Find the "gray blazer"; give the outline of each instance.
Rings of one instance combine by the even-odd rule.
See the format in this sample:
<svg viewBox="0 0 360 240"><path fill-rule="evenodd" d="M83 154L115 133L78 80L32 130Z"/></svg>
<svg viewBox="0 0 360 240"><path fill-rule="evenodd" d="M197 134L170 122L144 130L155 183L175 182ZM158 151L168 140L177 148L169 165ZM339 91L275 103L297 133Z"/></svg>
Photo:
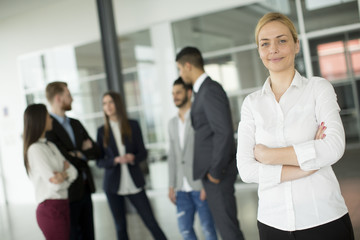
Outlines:
<svg viewBox="0 0 360 240"><path fill-rule="evenodd" d="M180 147L179 128L178 117L176 116L169 121L168 129L170 141L170 145L168 157L169 175L169 187L174 187L177 191L182 187L184 175L187 179L189 184L194 191L199 191L203 188L200 180L193 181L193 170L194 148L194 131L191 125L191 121L189 116L185 121L186 121L184 141L184 147L182 150Z"/></svg>
<svg viewBox="0 0 360 240"><path fill-rule="evenodd" d="M201 179L205 177L207 173L210 173L214 178L221 179L226 175L234 172L232 168L236 169L234 132L232 122L229 100L224 90L220 84L208 77L207 77L200 87L199 91L195 94L195 99L192 105L191 116L192 125L195 131L194 175L194 179Z"/></svg>

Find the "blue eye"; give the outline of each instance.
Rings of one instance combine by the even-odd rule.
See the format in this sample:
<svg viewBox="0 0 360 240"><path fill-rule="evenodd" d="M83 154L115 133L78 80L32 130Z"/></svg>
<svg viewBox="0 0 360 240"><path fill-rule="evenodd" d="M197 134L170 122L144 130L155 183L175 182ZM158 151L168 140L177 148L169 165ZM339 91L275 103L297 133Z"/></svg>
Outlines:
<svg viewBox="0 0 360 240"><path fill-rule="evenodd" d="M286 43L287 41L283 39L279 41L281 42L279 43Z"/></svg>
<svg viewBox="0 0 360 240"><path fill-rule="evenodd" d="M266 43L262 43L261 46L264 47L269 45L269 43L265 42Z"/></svg>

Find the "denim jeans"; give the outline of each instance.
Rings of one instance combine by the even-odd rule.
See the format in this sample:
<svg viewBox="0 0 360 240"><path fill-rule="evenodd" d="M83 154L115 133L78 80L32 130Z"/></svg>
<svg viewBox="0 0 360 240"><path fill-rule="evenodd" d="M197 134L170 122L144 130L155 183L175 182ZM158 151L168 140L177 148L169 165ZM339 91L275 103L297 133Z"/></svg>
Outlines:
<svg viewBox="0 0 360 240"><path fill-rule="evenodd" d="M200 201L200 191L193 191L189 192L177 191L176 196L176 204L177 208L178 224L181 234L185 240L197 240L197 238L194 229L193 230L194 216L196 211L198 212L202 229L206 240L217 240L214 222L208 206L207 201Z"/></svg>

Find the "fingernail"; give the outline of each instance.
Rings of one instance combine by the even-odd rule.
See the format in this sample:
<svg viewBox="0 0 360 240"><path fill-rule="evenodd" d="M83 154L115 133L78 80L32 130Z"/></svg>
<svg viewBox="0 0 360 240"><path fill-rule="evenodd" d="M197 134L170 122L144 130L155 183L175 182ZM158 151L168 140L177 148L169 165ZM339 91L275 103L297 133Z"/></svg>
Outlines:
<svg viewBox="0 0 360 240"><path fill-rule="evenodd" d="M324 122L321 122L321 126L325 125L324 124Z"/></svg>
<svg viewBox="0 0 360 240"><path fill-rule="evenodd" d="M323 134L323 138L326 137L326 134Z"/></svg>
<svg viewBox="0 0 360 240"><path fill-rule="evenodd" d="M326 128L326 126L324 126L323 129L324 131Z"/></svg>

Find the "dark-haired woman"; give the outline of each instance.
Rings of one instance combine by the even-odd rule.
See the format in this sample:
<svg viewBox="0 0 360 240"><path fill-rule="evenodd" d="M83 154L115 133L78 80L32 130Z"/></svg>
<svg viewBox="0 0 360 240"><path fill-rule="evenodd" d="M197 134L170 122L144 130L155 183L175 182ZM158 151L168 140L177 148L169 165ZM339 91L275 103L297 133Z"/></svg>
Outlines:
<svg viewBox="0 0 360 240"><path fill-rule="evenodd" d="M101 150L101 156L97 161L97 165L102 168L105 168L105 172L103 185L112 214L115 222L118 239L124 240L128 239L124 199L126 196L137 210L138 213L149 230L156 240L162 240L166 239L155 218L144 189L145 181L139 165L140 162L145 160L147 156L147 152L144 145L140 128L137 122L127 118L126 110L122 102L121 96L115 92L109 91L103 95L102 104L105 117L105 124L98 129L97 138L97 142Z"/></svg>
<svg viewBox="0 0 360 240"><path fill-rule="evenodd" d="M48 113L45 105L41 104L28 105L24 113L24 132L23 136L24 146L24 164L29 177L34 186L36 200L39 204L36 211L36 216L38 224L46 239L59 240L68 240L70 232L69 205L68 200L68 188L77 175L76 169L65 160L55 145L45 139L45 132L52 129L52 120Z"/></svg>

